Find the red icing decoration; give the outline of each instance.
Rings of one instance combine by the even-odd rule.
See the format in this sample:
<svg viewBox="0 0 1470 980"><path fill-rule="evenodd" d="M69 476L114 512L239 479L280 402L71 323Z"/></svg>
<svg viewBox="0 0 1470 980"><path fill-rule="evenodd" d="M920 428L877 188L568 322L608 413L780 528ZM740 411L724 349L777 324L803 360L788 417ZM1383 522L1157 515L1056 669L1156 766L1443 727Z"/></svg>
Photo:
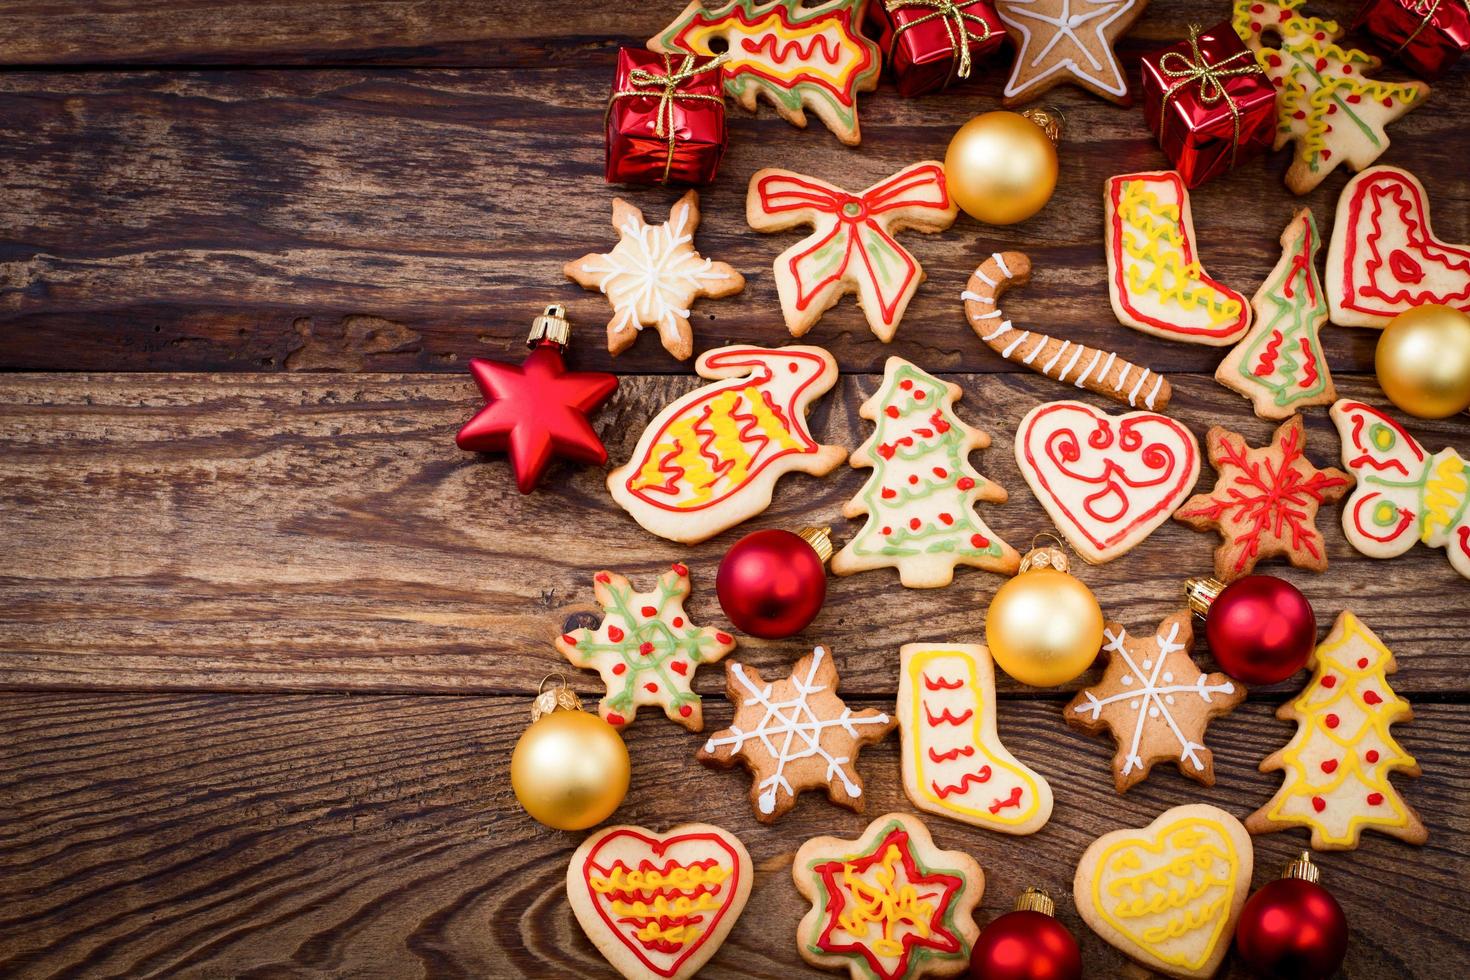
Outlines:
<svg viewBox="0 0 1470 980"><path fill-rule="evenodd" d="M1326 760L1321 763L1321 767L1324 772L1328 774L1334 773L1339 764L1337 760L1333 759L1331 760Z"/></svg>
<svg viewBox="0 0 1470 980"><path fill-rule="evenodd" d="M1324 811L1326 807L1326 801L1320 796L1313 796L1311 799L1312 806L1316 812L1320 813Z"/></svg>
<svg viewBox="0 0 1470 980"><path fill-rule="evenodd" d="M1376 705L1382 703L1382 697L1375 692L1370 690L1364 693L1363 698L1364 702L1369 705Z"/></svg>
<svg viewBox="0 0 1470 980"><path fill-rule="evenodd" d="M1375 792L1368 795L1367 800L1368 804L1374 806L1381 805L1384 801L1384 796L1380 793Z"/></svg>
<svg viewBox="0 0 1470 980"><path fill-rule="evenodd" d="M931 780L931 787L935 794L942 800L955 793L964 794L972 783L984 783L989 781L992 775L991 766L982 766L977 771L964 774L959 782L945 786Z"/></svg>
<svg viewBox="0 0 1470 980"><path fill-rule="evenodd" d="M682 676L686 676L688 672L689 666L687 662L683 661L672 661L669 665L672 670Z"/></svg>
<svg viewBox="0 0 1470 980"><path fill-rule="evenodd" d="M616 643L620 642L624 639L625 633L621 628L614 625L608 627L608 637L610 641Z"/></svg>
<svg viewBox="0 0 1470 980"><path fill-rule="evenodd" d="M1328 729L1336 729L1340 723L1339 717L1334 713L1330 713L1325 716L1324 722Z"/></svg>
<svg viewBox="0 0 1470 980"><path fill-rule="evenodd" d="M1377 750L1370 749L1365 754L1365 760L1371 764L1376 763L1379 759L1379 754Z"/></svg>

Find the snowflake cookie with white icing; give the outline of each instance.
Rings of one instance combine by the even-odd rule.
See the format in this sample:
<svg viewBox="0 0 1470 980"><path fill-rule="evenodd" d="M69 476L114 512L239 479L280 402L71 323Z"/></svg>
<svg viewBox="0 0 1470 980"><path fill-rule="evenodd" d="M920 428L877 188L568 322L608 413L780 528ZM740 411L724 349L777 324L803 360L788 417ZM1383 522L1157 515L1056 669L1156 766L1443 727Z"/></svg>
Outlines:
<svg viewBox="0 0 1470 980"><path fill-rule="evenodd" d="M1101 652L1109 659L1103 677L1097 684L1081 690L1064 711L1066 723L1094 735L1109 730L1118 744L1112 764L1115 786L1120 794L1147 777L1155 762L1172 761L1184 775L1206 786L1214 785L1212 752L1202 743L1210 719L1229 713L1247 695L1244 686L1220 673L1203 674L1188 655L1193 638L1190 610L1181 611L1163 620L1154 636L1143 638L1130 636L1119 623L1107 623L1104 632L1106 642Z"/></svg>
<svg viewBox="0 0 1470 980"><path fill-rule="evenodd" d="M616 197L613 202L612 226L619 232L619 242L610 253L591 253L565 265L564 274L589 290L604 292L615 312L607 327L609 353L616 355L631 346L644 326L658 329L664 348L681 361L691 356L693 347L689 317L691 304L699 297L722 298L741 292L745 279L725 262L715 262L698 254L693 245L693 235L701 220L697 192L690 190L672 207L668 221L661 225L647 225L640 209Z"/></svg>

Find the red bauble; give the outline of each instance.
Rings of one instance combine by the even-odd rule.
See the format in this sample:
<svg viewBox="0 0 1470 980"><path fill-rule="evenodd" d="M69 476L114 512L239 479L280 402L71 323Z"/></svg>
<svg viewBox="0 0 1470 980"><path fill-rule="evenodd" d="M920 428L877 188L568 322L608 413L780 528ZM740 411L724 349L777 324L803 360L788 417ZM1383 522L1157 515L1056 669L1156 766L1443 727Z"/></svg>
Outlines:
<svg viewBox="0 0 1470 980"><path fill-rule="evenodd" d="M520 492L529 494L554 456L565 457L579 463L601 465L608 458L604 447L586 417L604 403L617 388L617 378L610 374L593 372L566 372L562 356L568 329L560 306L551 306L535 321L532 333L532 352L520 366L478 358L470 360L469 369L487 403L457 434L456 443L463 450L479 452L508 452Z"/></svg>
<svg viewBox="0 0 1470 980"><path fill-rule="evenodd" d="M733 624L742 631L761 638L784 638L799 632L813 620L822 607L826 592L825 558L816 550L819 546L830 556L830 545L823 534L818 542L811 543L800 535L784 530L773 529L754 532L744 537L727 551L718 569L716 587L722 609Z"/></svg>
<svg viewBox="0 0 1470 980"><path fill-rule="evenodd" d="M1206 636L1216 660L1225 673L1247 684L1270 684L1286 679L1304 666L1316 643L1316 625L1313 610L1303 594L1289 582L1272 576L1252 575L1240 579L1225 587L1210 604L1206 616Z"/></svg>
<svg viewBox="0 0 1470 980"><path fill-rule="evenodd" d="M1320 980L1336 973L1344 960L1348 936L1347 922L1341 906L1325 888L1311 881L1294 878L1282 878L1266 885L1249 898L1242 910L1236 933L1237 949L1243 961L1265 976L1287 980Z"/></svg>
<svg viewBox="0 0 1470 980"><path fill-rule="evenodd" d="M1039 911L1017 910L1003 915L994 920L981 932L971 953L970 977L976 980L1079 980L1082 970L1081 957L1075 939L1065 927L1054 918Z"/></svg>

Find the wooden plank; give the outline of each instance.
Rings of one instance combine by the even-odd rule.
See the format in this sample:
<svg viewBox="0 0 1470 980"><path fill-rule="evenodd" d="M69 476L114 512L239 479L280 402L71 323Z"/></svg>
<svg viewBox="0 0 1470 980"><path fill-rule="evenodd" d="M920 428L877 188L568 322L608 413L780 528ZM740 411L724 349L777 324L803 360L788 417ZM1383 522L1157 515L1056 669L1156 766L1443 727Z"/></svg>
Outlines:
<svg viewBox="0 0 1470 980"><path fill-rule="evenodd" d="M574 923L564 897L565 865L582 835L540 829L515 806L506 775L511 748L525 720L522 698L170 696L10 694L0 697L0 797L8 814L0 852L0 973L17 978L93 975L614 976ZM1257 773L1255 763L1289 737L1290 725L1272 719L1268 705L1252 702L1211 726L1219 784L1207 790L1162 769L1123 798L1112 792L1107 744L1066 729L1053 702L1002 703L999 727L1009 747L1051 781L1058 803L1052 822L1033 837L1012 839L932 817L926 820L940 844L974 854L987 873L981 923L1006 910L1023 887L1042 886L1057 897L1061 919L1081 941L1089 976L1118 976L1124 960L1080 923L1071 903L1071 873L1086 844L1109 829L1142 825L1168 806L1205 799L1242 816L1271 796L1280 776ZM1360 850L1315 856L1352 927L1346 977L1439 977L1452 976L1470 942L1470 903L1462 886L1470 831L1470 784L1460 759L1470 732L1470 705L1431 703L1394 731L1425 771L1401 785L1431 831L1423 850L1368 833ZM744 839L758 872L747 911L703 977L828 977L803 965L791 939L803 907L789 876L791 856L802 841L821 832L853 836L873 815L911 808L901 793L896 736L864 751L860 764L870 811L865 819L809 795L775 827L759 826L749 810L744 773L708 771L691 758L697 738L660 721L628 730L635 779L617 820L662 828L689 819L710 820ZM1257 838L1255 886L1264 885L1305 842L1300 833ZM730 717L724 704L711 708L715 724ZM1247 976L1233 959L1224 977Z"/></svg>
<svg viewBox="0 0 1470 980"><path fill-rule="evenodd" d="M672 560L689 561L697 590L688 608L695 622L723 622L712 587L718 559L739 536L756 527L830 523L841 542L861 526L840 516L841 507L866 481L866 472L843 467L827 478L788 477L765 515L693 549L651 537L610 501L599 469L555 467L547 488L527 497L515 492L505 461L459 453L452 434L480 403L467 379L432 375L388 376L0 376L0 673L0 687L49 688L528 691L561 662L549 641L591 605L590 576L605 566L647 583ZM1470 616L1465 584L1440 552L1420 548L1388 565L1359 556L1344 541L1335 507L1320 520L1332 565L1323 577L1263 564L1297 583L1316 604L1323 631L1347 602L1400 654L1398 687L1406 692L1470 690L1461 662ZM831 580L828 606L804 636L780 644L741 639L745 654L763 666L786 662L805 644L827 642L851 665L843 683L852 691L890 694L896 687L896 650L904 641L980 637L983 611L1001 578L964 568L946 590L904 590L891 569ZM1179 606L1184 576L1208 572L1215 538L1170 522L1123 559L1081 572L1109 614L1134 629L1149 627ZM1009 421L976 459L979 469L1011 492L1010 502L981 510L998 534L1020 548L1050 525L1016 469ZM626 461L646 419L693 382L683 377L630 377L598 420L613 462ZM1035 404L1077 392L1030 374L958 376L967 420L1018 419ZM1182 376L1170 411L1200 435L1216 419L1228 419L1255 442L1265 442L1273 427L1246 415L1246 402L1209 380ZM872 430L855 412L878 378L847 375L812 413L817 438L853 447ZM1322 465L1336 460L1337 437L1320 411L1310 415L1310 456ZM1411 426L1429 446L1465 446L1461 423L1453 420ZM1375 399L1371 380L1339 379L1343 396ZM703 671L699 691L719 692L719 671Z"/></svg>
<svg viewBox="0 0 1470 980"><path fill-rule="evenodd" d="M649 335L614 361L603 350L607 302L563 279L564 261L611 247L610 201L621 193L662 221L676 193L656 188L612 188L603 183L601 117L611 69L604 51L563 68L521 72L380 70L91 73L26 72L0 75L0 126L7 204L0 215L0 365L11 370L461 371L468 357L517 355L530 317L546 302L565 302L577 327L579 362L622 372L686 373ZM1058 195L1037 218L1010 228L986 228L964 217L945 235L903 237L929 273L891 346L874 339L851 297L828 313L808 337L832 349L845 371L876 371L892 352L953 372L1013 371L968 330L957 297L977 263L997 248L1019 248L1034 257L1036 280L1005 304L1016 321L1110 350L1165 371L1212 372L1219 350L1161 341L1118 326L1106 299L1100 188L1111 174L1167 166L1141 116L1079 94L1059 93L1069 123ZM803 133L772 116L731 111L731 147L718 182L704 191L699 247L748 275L744 294L696 304L696 351L733 341L775 344L785 339L770 263L798 234L755 234L744 223L745 184L759 167L779 164L859 189L917 159L941 156L955 127L994 99L998 77L978 87L912 102L886 88L863 102L864 147L844 150L818 125ZM1210 273L1250 294L1277 260L1279 231L1300 204L1312 205L1326 233L1345 174L1335 173L1310 195L1295 199L1280 183L1289 153L1284 150L1194 192L1201 254ZM1470 102L1470 70L1460 69L1439 84L1430 105L1397 123L1384 162L1408 166L1426 180L1439 233L1452 240L1470 240L1470 177L1465 130L1450 107ZM1370 371L1374 330L1328 330L1328 355L1337 370Z"/></svg>

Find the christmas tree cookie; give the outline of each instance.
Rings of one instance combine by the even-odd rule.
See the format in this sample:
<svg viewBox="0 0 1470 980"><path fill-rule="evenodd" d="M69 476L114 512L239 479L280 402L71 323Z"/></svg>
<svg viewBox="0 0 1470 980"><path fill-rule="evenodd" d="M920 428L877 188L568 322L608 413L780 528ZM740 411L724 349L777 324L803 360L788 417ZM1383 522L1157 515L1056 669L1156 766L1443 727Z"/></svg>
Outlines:
<svg viewBox="0 0 1470 980"><path fill-rule="evenodd" d="M1380 66L1381 60L1357 49L1344 49L1335 43L1345 32L1337 23L1300 13L1307 0L1235 0L1233 25L1278 89L1276 150L1295 140L1296 154L1286 174L1286 184L1297 195L1311 191L1342 162L1356 171L1368 166L1390 145L1384 127L1426 99L1430 87L1420 82L1390 83L1366 77ZM1267 36L1276 35L1280 46L1270 46Z"/></svg>
<svg viewBox="0 0 1470 980"><path fill-rule="evenodd" d="M692 731L703 730L701 698L690 689L697 666L718 661L736 647L732 636L710 627L699 628L691 623L682 606L690 591L688 567L678 562L662 575L653 591L636 593L626 577L604 570L594 575L594 596L606 614L597 629L582 628L557 638L555 648L574 666L599 672L608 692L599 704L599 715L619 729L632 722L640 705L659 705L668 717Z"/></svg>
<svg viewBox="0 0 1470 980"><path fill-rule="evenodd" d="M1311 405L1331 404L1337 398L1319 338L1320 327L1328 320L1327 298L1316 272L1315 261L1322 244L1311 211L1303 207L1281 235L1282 255L1251 301L1256 320L1249 333L1222 361L1215 372L1215 380L1250 399L1259 418L1281 420Z"/></svg>
<svg viewBox="0 0 1470 980"><path fill-rule="evenodd" d="M1391 689L1386 677L1397 669L1393 654L1351 611L1344 611L1323 643L1317 647L1308 665L1314 671L1304 691L1277 711L1279 719L1297 721L1298 731L1287 745L1261 763L1261 771L1283 770L1286 779L1272 800L1245 820L1246 827L1256 835L1302 826L1311 829L1311 847L1320 850L1348 850L1357 848L1362 830L1370 829L1419 845L1427 839L1427 829L1387 778L1394 771L1418 777L1420 767L1388 731L1395 722L1412 720L1412 707Z"/></svg>
<svg viewBox="0 0 1470 980"><path fill-rule="evenodd" d="M874 469L866 485L844 508L845 517L868 516L863 529L832 559L832 572L842 576L880 567L897 566L903 585L913 588L941 587L950 583L957 563L1012 575L1019 565L1019 555L988 528L973 509L977 501L1005 502L1007 492L972 469L967 458L972 451L990 445L989 435L960 421L953 405L961 396L960 386L938 379L897 356L887 359L883 384L860 408L860 414L877 425L873 434L851 457L852 466Z"/></svg>

